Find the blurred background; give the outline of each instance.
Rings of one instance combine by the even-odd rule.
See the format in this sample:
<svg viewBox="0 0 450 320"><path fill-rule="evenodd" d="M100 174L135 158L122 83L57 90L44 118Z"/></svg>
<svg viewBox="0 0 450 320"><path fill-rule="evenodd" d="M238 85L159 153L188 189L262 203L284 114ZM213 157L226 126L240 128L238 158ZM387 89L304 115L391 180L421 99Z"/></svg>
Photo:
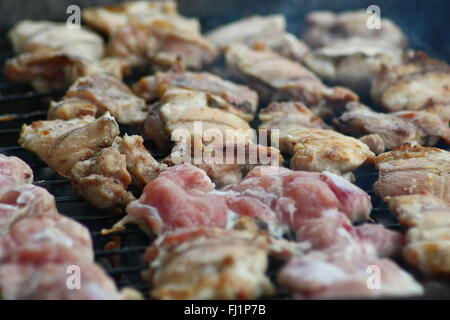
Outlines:
<svg viewBox="0 0 450 320"><path fill-rule="evenodd" d="M283 0L279 1L269 0L178 0L179 8L184 15L200 17L204 31L230 21L254 14L283 13L289 22L288 28L290 32L299 35L304 27L303 17L309 12L315 10L328 10L339 11L366 8L370 5L378 5L381 9L381 16L393 19L411 39L412 47L426 51L434 57L450 61L450 0L444 0L308 0ZM109 0L0 0L0 10L1 14L0 27L3 33L15 22L22 19L38 19L66 21L66 8L72 4L80 5L81 9L85 7L119 3L124 1Z"/></svg>

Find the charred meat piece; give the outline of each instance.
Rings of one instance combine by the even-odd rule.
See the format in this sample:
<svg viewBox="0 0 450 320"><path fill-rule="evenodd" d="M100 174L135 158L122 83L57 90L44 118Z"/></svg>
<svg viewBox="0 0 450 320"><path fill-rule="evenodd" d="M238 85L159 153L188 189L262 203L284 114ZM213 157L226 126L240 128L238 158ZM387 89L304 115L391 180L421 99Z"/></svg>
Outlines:
<svg viewBox="0 0 450 320"><path fill-rule="evenodd" d="M87 160L77 162L71 170L70 175L74 193L81 196L89 202L96 208L107 209L113 208L118 205L125 205L135 199L131 192L126 190L131 183L131 177L127 169L126 156L121 154L117 149L110 147L101 150L95 157Z"/></svg>
<svg viewBox="0 0 450 320"><path fill-rule="evenodd" d="M303 59L305 65L321 78L335 84L344 86L353 90L361 96L369 96L373 78L379 75L384 65L389 68L393 65L401 62L402 58L402 50L381 40L350 38L337 41L306 54Z"/></svg>
<svg viewBox="0 0 450 320"><path fill-rule="evenodd" d="M433 112L437 114L446 122L450 121L450 66L444 62L438 61L432 59L422 52L410 52L405 55L403 63L389 68L384 68L378 78L373 82L371 96L381 107L390 112L406 110L417 111L417 110Z"/></svg>
<svg viewBox="0 0 450 320"><path fill-rule="evenodd" d="M146 105L144 101L133 94L129 87L116 78L106 74L95 74L90 76L79 78L69 89L62 100L56 103L52 103L48 113L50 119L59 119L68 120L72 116L88 114L94 116L100 116L109 111L119 123L129 125L142 123L147 117Z"/></svg>
<svg viewBox="0 0 450 320"><path fill-rule="evenodd" d="M74 119L66 121L60 120L37 121L29 125L24 125L21 130L19 144L24 148L35 153L52 168L63 176L70 176L70 171L77 162L89 159L96 155L101 149L111 146L115 138L119 133L119 129L117 124L113 117L107 112L101 117L97 119L87 116L81 119Z"/></svg>
<svg viewBox="0 0 450 320"><path fill-rule="evenodd" d="M263 295L271 295L274 291L273 287L265 272L268 266L268 238L263 234L254 234L245 231L227 230L215 228L197 228L173 232L160 237L147 251L144 260L149 263L150 267L145 276L152 286L151 296L160 299L253 299Z"/></svg>
<svg viewBox="0 0 450 320"><path fill-rule="evenodd" d="M374 191L382 198L416 194L429 194L434 196L443 201L448 205L450 204L450 163L449 159L450 153L441 149L418 146L414 147L406 145L385 153L378 156L376 160L376 166L379 171L379 176L378 180L374 185Z"/></svg>
<svg viewBox="0 0 450 320"><path fill-rule="evenodd" d="M179 15L177 9L176 1L132 1L116 5L110 5L102 7L97 7L84 9L82 13L84 19L88 25L110 36L121 27L134 22L149 22L156 19L165 19L169 21L174 21L181 27L194 32L200 32L200 24L196 19L188 18Z"/></svg>
<svg viewBox="0 0 450 320"><path fill-rule="evenodd" d="M153 102L158 99L158 92L165 87L177 87L192 90L200 91L208 94L208 102L210 106L234 113L247 121L253 120L258 103L258 97L256 93L245 86L235 84L210 73L202 72L195 73L191 72L184 72L171 71L167 72L159 72L154 75L142 78L133 87L134 91L148 102Z"/></svg>
<svg viewBox="0 0 450 320"><path fill-rule="evenodd" d="M304 43L291 34L286 32L286 21L283 15L270 15L266 16L253 16L236 21L217 28L209 32L205 37L222 49L226 49L226 47L234 43L241 43L252 47L257 44L266 46L271 50L291 59L300 61L304 55L309 49Z"/></svg>
<svg viewBox="0 0 450 320"><path fill-rule="evenodd" d="M381 137L386 148L391 149L395 148L407 143L431 146L437 143L441 137L445 142L450 142L450 129L446 123L440 119L438 115L423 111L406 111L391 113L378 113L359 103L351 103L346 106L347 111L343 113L340 117L334 120L335 123L342 132L358 137L375 134Z"/></svg>
<svg viewBox="0 0 450 320"><path fill-rule="evenodd" d="M311 107L316 107L320 105L324 105L329 108L340 108L344 106L349 102L358 100L358 96L350 90L338 87L330 88L326 86L310 71L298 63L290 60L268 50L258 49L252 49L241 44L233 44L228 49L226 53L226 61L228 66L236 76L248 83L248 85L258 92L263 101L282 100L302 102Z"/></svg>
<svg viewBox="0 0 450 320"><path fill-rule="evenodd" d="M355 37L374 40L379 40L394 46L401 48L406 48L408 41L406 37L396 24L390 20L385 18L381 19L381 28L375 28L371 29L367 27L368 20L371 16L365 11L350 11L338 13L334 13L329 11L315 11L307 15L306 20L309 26L304 34L304 39L310 46L315 48L324 46L339 40Z"/></svg>
<svg viewBox="0 0 450 320"><path fill-rule="evenodd" d="M117 57L125 59L134 67L141 67L150 65L157 69L166 69L171 67L180 57L188 69L199 69L213 62L218 54L216 48L199 33L188 30L179 26L173 21L165 19L156 19L149 22L134 23L119 27L110 39L107 48L107 55L113 57Z"/></svg>

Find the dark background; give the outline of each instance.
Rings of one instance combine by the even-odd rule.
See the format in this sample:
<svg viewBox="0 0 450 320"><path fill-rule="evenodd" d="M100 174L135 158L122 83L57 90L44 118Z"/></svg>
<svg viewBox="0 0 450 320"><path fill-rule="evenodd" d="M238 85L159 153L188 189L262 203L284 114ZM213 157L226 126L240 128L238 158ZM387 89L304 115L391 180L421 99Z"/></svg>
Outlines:
<svg viewBox="0 0 450 320"><path fill-rule="evenodd" d="M339 11L351 9L361 9L373 4L380 6L382 17L392 18L408 35L414 48L425 50L433 56L450 61L450 0L285 0L281 1L267 0L178 0L179 6L181 12L186 15L199 17L205 31L211 28L238 18L254 14L283 13L287 18L289 25L289 31L298 35L304 27L303 16L313 10L332 10ZM4 30L20 19L36 19L59 20L65 21L67 5L76 4L83 8L91 6L118 3L123 1L111 0L0 0L0 29Z"/></svg>

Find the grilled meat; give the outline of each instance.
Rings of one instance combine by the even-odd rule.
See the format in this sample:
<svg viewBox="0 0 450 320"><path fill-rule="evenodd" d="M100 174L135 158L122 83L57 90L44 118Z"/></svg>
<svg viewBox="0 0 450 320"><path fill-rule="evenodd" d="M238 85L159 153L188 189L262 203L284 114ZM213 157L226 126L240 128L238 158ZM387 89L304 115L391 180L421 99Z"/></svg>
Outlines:
<svg viewBox="0 0 450 320"><path fill-rule="evenodd" d="M33 172L29 166L23 161L16 157L10 157L0 154L0 196L10 188L24 184L32 183L33 179Z"/></svg>

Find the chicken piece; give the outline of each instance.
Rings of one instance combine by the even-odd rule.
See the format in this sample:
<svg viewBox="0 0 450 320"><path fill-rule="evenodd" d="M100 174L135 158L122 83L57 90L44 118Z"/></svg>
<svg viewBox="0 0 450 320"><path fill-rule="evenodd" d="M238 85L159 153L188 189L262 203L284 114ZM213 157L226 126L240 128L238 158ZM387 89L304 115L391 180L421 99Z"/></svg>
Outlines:
<svg viewBox="0 0 450 320"><path fill-rule="evenodd" d="M0 153L0 197L11 188L22 185L31 183L33 180L33 172L29 166L24 162L20 159L16 157L9 157L5 155Z"/></svg>
<svg viewBox="0 0 450 320"><path fill-rule="evenodd" d="M259 49L251 49L241 44L233 44L228 49L226 53L226 59L227 65L235 75L245 81L252 88L257 91L263 101L283 100L299 101L311 107L316 107L323 105L332 109L338 109L344 106L349 102L358 100L358 96L348 89L339 87L330 88L326 86L311 72L300 64L283 57L271 51Z"/></svg>
<svg viewBox="0 0 450 320"><path fill-rule="evenodd" d="M110 147L101 150L95 157L84 161L77 162L70 171L70 175L72 180L72 185L74 193L83 197L95 207L102 209L108 209L113 208L118 205L125 205L135 199L131 192L126 190L131 183L131 177L127 169L126 156L121 154L116 148Z"/></svg>
<svg viewBox="0 0 450 320"><path fill-rule="evenodd" d="M406 145L380 155L376 159L376 166L379 171L379 176L378 180L374 185L374 191L382 198L416 194L428 194L433 195L445 202L448 206L450 203L450 169L449 152L440 149L416 146L416 147Z"/></svg>
<svg viewBox="0 0 450 320"><path fill-rule="evenodd" d="M389 19L385 18L381 18L381 28L377 28L371 29L366 26L371 15L365 11L348 11L339 13L335 13L328 11L316 11L308 14L306 20L309 26L303 36L307 44L314 48L324 46L340 40L355 37L373 40L379 40L396 47L402 48L406 48L408 44L407 38L396 24Z"/></svg>
<svg viewBox="0 0 450 320"><path fill-rule="evenodd" d="M180 57L188 69L199 69L213 62L217 55L217 49L197 32L193 32L179 26L173 21L165 19L155 19L149 22L134 23L120 27L117 30L110 39L107 48L107 56L116 57L126 59L132 67L141 67L150 65L158 69L166 69L171 67Z"/></svg>
<svg viewBox="0 0 450 320"><path fill-rule="evenodd" d="M340 252L336 254L329 254L316 251L304 256L292 259L289 263L282 268L277 278L279 283L295 294L295 298L312 299L349 298L407 296L421 295L424 291L421 285L410 275L390 260L367 256L359 254L347 254ZM381 284L379 288L375 287L371 289L371 277L376 280L376 271L380 271Z"/></svg>
<svg viewBox="0 0 450 320"><path fill-rule="evenodd" d="M88 8L83 10L82 15L87 24L96 29L110 36L121 27L129 24L133 22L148 22L157 19L166 19L169 21L175 21L178 26L193 32L200 32L200 25L197 19L187 18L179 15L177 9L177 5L175 1L132 1L116 5L110 5L102 7Z"/></svg>
<svg viewBox="0 0 450 320"><path fill-rule="evenodd" d="M254 137L254 133L247 122L235 115L222 110L209 107L207 101L207 95L202 92L195 91L178 88L169 88L161 94L159 103L151 107L148 118L142 126L143 136L154 142L161 151L169 152L171 145L170 140L179 142L190 138L191 136L203 138L208 133L214 136L220 134L222 139L244 139L244 141L253 141Z"/></svg>
<svg viewBox="0 0 450 320"><path fill-rule="evenodd" d="M337 41L308 53L302 58L308 68L321 78L335 84L344 86L349 88L362 96L369 96L371 87L372 80L380 74L383 66L390 68L393 65L401 62L403 53L401 49L381 40L354 38L350 38Z"/></svg>
<svg viewBox="0 0 450 320"><path fill-rule="evenodd" d="M8 36L16 53L23 53L27 52L31 53L41 51L41 52L62 53L89 60L98 60L104 55L104 44L102 38L95 33L84 29L69 29L65 23L57 23L45 21L37 21L25 20L16 24L10 31Z"/></svg>
<svg viewBox="0 0 450 320"><path fill-rule="evenodd" d="M425 111L405 111L386 114L376 112L359 103L351 103L346 106L347 111L333 121L343 133L350 134L356 137L375 134L381 137L386 148L391 149L395 148L407 143L432 146L438 142L440 138L444 139L446 142L450 142L450 127L436 115Z"/></svg>
<svg viewBox="0 0 450 320"><path fill-rule="evenodd" d="M119 128L114 118L107 111L103 116L97 119L87 116L81 119L74 119L66 121L60 120L37 121L29 125L23 125L20 135L19 144L24 148L35 153L53 169L62 175L66 177L70 175L70 171L77 162L89 159L96 155L102 149L111 146L115 138L119 133Z"/></svg>
<svg viewBox="0 0 450 320"><path fill-rule="evenodd" d="M230 45L234 43L241 43L251 47L257 44L266 46L271 50L289 58L295 60L300 61L304 55L309 50L308 46L291 34L286 32L286 20L283 15L275 14L277 15L259 16L251 16L219 27L209 32L206 36L208 40L215 44L220 48L224 50Z"/></svg>
<svg viewBox="0 0 450 320"><path fill-rule="evenodd" d="M166 87L176 87L203 92L208 95L208 105L226 111L234 113L247 121L253 120L258 104L258 97L256 93L245 86L235 84L210 73L202 72L197 73L181 71L171 71L167 72L159 72L154 75L141 78L133 87L134 91L138 95L146 100L146 102L152 102L157 100L159 91Z"/></svg>
<svg viewBox="0 0 450 320"><path fill-rule="evenodd" d="M117 149L120 153L126 157L126 167L131 176L133 184L140 189L144 189L145 185L154 179L163 171L168 167L164 164L161 164L155 160L148 150L144 146L142 137L137 135L129 136L125 133L124 137L116 137L112 147Z"/></svg>
<svg viewBox="0 0 450 320"><path fill-rule="evenodd" d="M369 134L359 138L360 141L368 146L371 151L376 155L383 153L386 149L385 143L383 139L380 135L376 134Z"/></svg>
<svg viewBox="0 0 450 320"><path fill-rule="evenodd" d="M133 94L129 87L116 78L106 74L95 74L91 76L79 78L69 89L61 102L51 104L49 111L49 119L59 118L67 120L67 116L87 113L91 115L100 116L109 111L116 119L119 123L129 125L142 123L147 117L146 105L144 101Z"/></svg>
<svg viewBox="0 0 450 320"><path fill-rule="evenodd" d="M186 163L191 163L205 171L214 183L220 188L227 185L240 182L250 170L257 166L264 165L279 166L283 165L284 160L278 149L250 143L217 143L206 145L194 141L190 146L186 143L182 142L178 143L172 150L171 154L163 161L170 165Z"/></svg>
<svg viewBox="0 0 450 320"><path fill-rule="evenodd" d="M295 170L314 171L320 172L327 171L339 174L344 174L355 170L363 164L373 162L375 156L368 146L356 139L346 136L334 131L321 129L306 128L287 132L285 139L280 141L280 150L292 153L291 168Z"/></svg>
<svg viewBox="0 0 450 320"><path fill-rule="evenodd" d="M422 52L410 52L405 55L403 63L390 68L384 68L378 78L373 82L371 94L373 99L383 108L389 112L407 110L415 111L419 110L432 112L437 114L446 122L450 121L450 66L444 62L438 61L432 59Z"/></svg>
<svg viewBox="0 0 450 320"><path fill-rule="evenodd" d="M249 232L214 228L196 228L170 233L158 239L147 251L144 259L151 266L145 276L152 286L151 296L160 299L253 299L265 295L270 295L274 293L274 288L265 272L268 266L268 238L262 234L253 234Z"/></svg>

